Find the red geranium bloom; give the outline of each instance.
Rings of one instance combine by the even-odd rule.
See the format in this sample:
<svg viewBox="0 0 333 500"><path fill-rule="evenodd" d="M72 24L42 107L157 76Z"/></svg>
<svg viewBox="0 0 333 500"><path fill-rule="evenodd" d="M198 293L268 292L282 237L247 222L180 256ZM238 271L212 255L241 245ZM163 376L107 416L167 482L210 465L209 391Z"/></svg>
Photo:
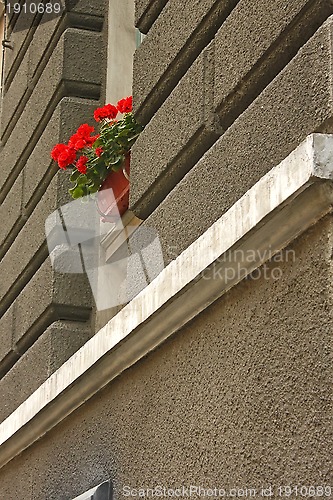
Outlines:
<svg viewBox="0 0 333 500"><path fill-rule="evenodd" d="M117 116L118 110L116 107L111 104L108 104L100 108L97 108L94 112L94 117L97 122L101 121L105 119L113 119Z"/></svg>
<svg viewBox="0 0 333 500"><path fill-rule="evenodd" d="M76 133L69 138L68 146L76 150L77 151L82 149L87 146L91 146L95 142L99 135L94 136L90 136L91 133L94 132L94 127L91 127L87 124L82 124L78 129Z"/></svg>
<svg viewBox="0 0 333 500"><path fill-rule="evenodd" d="M87 124L83 124L78 128L77 132L78 136L85 139L91 135L94 131L94 127L90 126Z"/></svg>
<svg viewBox="0 0 333 500"><path fill-rule="evenodd" d="M86 165L89 159L89 158L85 156L81 156L77 161L76 166L77 170L82 174L86 174L87 170L87 166Z"/></svg>
<svg viewBox="0 0 333 500"><path fill-rule="evenodd" d="M119 112L123 113L127 113L132 112L132 96L129 96L129 97L119 100L117 104L117 108Z"/></svg>
<svg viewBox="0 0 333 500"><path fill-rule="evenodd" d="M86 145L87 143L85 139L81 137L78 133L76 133L70 137L68 144L68 147L70 147L76 150L77 151L83 149Z"/></svg>
<svg viewBox="0 0 333 500"><path fill-rule="evenodd" d="M87 144L88 146L92 146L92 145L100 136L99 134L97 135L86 138Z"/></svg>
<svg viewBox="0 0 333 500"><path fill-rule="evenodd" d="M54 146L51 152L51 156L53 160L58 161L58 159L60 155L67 147L65 144L58 144Z"/></svg>
<svg viewBox="0 0 333 500"><path fill-rule="evenodd" d="M99 148L96 148L95 152L98 158L99 157L103 154L104 151L102 147L97 147Z"/></svg>
<svg viewBox="0 0 333 500"><path fill-rule="evenodd" d="M53 149L51 153L52 158L56 161L58 162L58 166L62 169L66 169L67 166L74 162L76 157L76 153L74 149L64 144L57 144Z"/></svg>

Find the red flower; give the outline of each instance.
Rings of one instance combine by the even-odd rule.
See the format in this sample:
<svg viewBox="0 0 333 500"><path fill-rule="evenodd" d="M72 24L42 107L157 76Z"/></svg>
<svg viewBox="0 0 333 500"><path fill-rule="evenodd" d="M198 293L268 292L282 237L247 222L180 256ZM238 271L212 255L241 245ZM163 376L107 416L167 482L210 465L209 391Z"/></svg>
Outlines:
<svg viewBox="0 0 333 500"><path fill-rule="evenodd" d="M86 145L86 140L83 138L77 133L70 137L68 144L68 147L70 147L76 150L77 151L83 149Z"/></svg>
<svg viewBox="0 0 333 500"><path fill-rule="evenodd" d="M97 108L94 112L94 117L97 122L101 121L105 119L113 119L117 116L118 110L116 107L111 104L108 104L100 108Z"/></svg>
<svg viewBox="0 0 333 500"><path fill-rule="evenodd" d="M91 133L94 132L94 127L91 127L87 124L82 124L78 129L76 133L69 138L68 146L76 150L77 151L82 149L87 146L91 146L97 139L99 135L94 136L90 136Z"/></svg>
<svg viewBox="0 0 333 500"><path fill-rule="evenodd" d="M76 156L76 152L73 148L68 146L64 144L57 144L53 149L51 153L52 158L56 161L57 161L60 168L62 169L66 169L66 167L75 161Z"/></svg>
<svg viewBox="0 0 333 500"><path fill-rule="evenodd" d="M104 151L102 147L97 147L99 148L96 148L95 152L98 158L99 157L103 154Z"/></svg>
<svg viewBox="0 0 333 500"><path fill-rule="evenodd" d="M117 108L120 113L127 113L132 112L132 96L129 96L129 97L119 100L117 104Z"/></svg>
<svg viewBox="0 0 333 500"><path fill-rule="evenodd" d="M87 170L87 166L86 165L89 159L89 158L85 156L81 156L77 161L76 166L77 170L82 174L86 174Z"/></svg>
<svg viewBox="0 0 333 500"><path fill-rule="evenodd" d="M101 136L99 134L94 136L89 137L86 139L88 146L92 146L95 141Z"/></svg>
<svg viewBox="0 0 333 500"><path fill-rule="evenodd" d="M58 144L54 146L51 152L51 156L53 160L58 161L58 159L60 155L67 147L65 144Z"/></svg>
<svg viewBox="0 0 333 500"><path fill-rule="evenodd" d="M87 124L83 124L78 128L77 132L78 136L84 139L87 139L94 131L94 127L90 126Z"/></svg>

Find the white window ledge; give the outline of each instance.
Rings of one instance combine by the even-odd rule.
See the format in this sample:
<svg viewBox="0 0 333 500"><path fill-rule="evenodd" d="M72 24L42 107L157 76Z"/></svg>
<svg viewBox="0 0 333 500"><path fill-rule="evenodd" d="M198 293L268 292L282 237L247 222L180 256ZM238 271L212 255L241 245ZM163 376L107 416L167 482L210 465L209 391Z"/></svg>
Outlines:
<svg viewBox="0 0 333 500"><path fill-rule="evenodd" d="M118 223L114 224L111 230L110 230L102 237L101 242L101 246L104 252L105 260L107 263L112 256L121 246L133 233L141 224L142 220L138 219L132 212L128 210L120 219Z"/></svg>
<svg viewBox="0 0 333 500"><path fill-rule="evenodd" d="M258 182L200 237L162 271L158 277L127 305L102 329L52 375L0 425L0 467L5 464L45 434L117 376L160 344L273 255L280 251L305 230L332 210L333 196L333 136L315 134L310 136L292 153ZM224 262L223 255L235 251L234 266L241 264L243 271L229 280L221 270L231 262ZM248 250L255 250L256 259L249 263L240 257Z"/></svg>

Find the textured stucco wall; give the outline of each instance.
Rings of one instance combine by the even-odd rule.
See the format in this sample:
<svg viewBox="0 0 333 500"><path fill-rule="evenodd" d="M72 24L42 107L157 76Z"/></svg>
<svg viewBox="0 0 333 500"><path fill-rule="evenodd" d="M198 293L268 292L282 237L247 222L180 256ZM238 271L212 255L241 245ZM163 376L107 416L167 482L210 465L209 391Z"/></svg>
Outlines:
<svg viewBox="0 0 333 500"><path fill-rule="evenodd" d="M228 159L228 167L246 154L248 141L259 141L266 148L265 157L272 167L291 152L308 134L317 130L331 115L330 79L331 69L331 47L330 42L333 7L329 1L272 1L262 4L247 0L237 2L209 1L200 2L200 8L193 9L190 2L185 4L183 13L180 0L173 0L168 2L135 54L133 90L137 117L146 127L134 147L131 158L131 207L137 216L145 219L159 207L163 211L163 202L176 186L181 186L184 176L194 168L201 171L202 182L198 195L216 204L212 212L218 210L215 198L209 192L212 186L230 185L232 189L239 181L229 182L219 171L218 162L222 162L226 154L237 157ZM198 160L217 143L226 145L227 154L221 149L214 160L212 170L223 178L206 178L205 167L197 166ZM279 158L270 149L282 132L288 137L283 137ZM237 130L252 111L250 127ZM236 129L238 134L234 139L229 136ZM258 128L263 128L264 141Z"/></svg>
<svg viewBox="0 0 333 500"><path fill-rule="evenodd" d="M271 263L259 280L257 275L241 283L158 349L127 371L50 433L6 466L0 473L0 497L41 500L68 500L110 477L115 482L117 500L121 499L123 486L142 487L191 485L258 488L270 485L304 484L325 485L330 483L332 470L331 455L332 434L331 419L332 412L331 389L332 370L330 353L333 322L332 309L332 267L333 219L328 216L292 244L277 262ZM271 279L272 273L281 279Z"/></svg>
<svg viewBox="0 0 333 500"><path fill-rule="evenodd" d="M4 21L3 8L4 7L0 6L0 39L3 40L4 36ZM0 54L0 67L2 67L3 53L3 51L1 47ZM0 78L0 82L1 84L2 76L2 72Z"/></svg>

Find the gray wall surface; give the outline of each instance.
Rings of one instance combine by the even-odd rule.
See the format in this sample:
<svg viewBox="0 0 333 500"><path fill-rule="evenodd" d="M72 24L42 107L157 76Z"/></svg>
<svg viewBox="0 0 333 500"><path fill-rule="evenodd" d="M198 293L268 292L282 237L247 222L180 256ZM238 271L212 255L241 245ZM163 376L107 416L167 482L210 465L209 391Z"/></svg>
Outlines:
<svg viewBox="0 0 333 500"><path fill-rule="evenodd" d="M13 48L5 51L3 93L1 119L0 172L0 373L0 419L4 419L13 410L59 366L91 336L90 319L92 303L89 287L83 275L59 275L52 269L45 239L45 219L59 206L70 201L68 173L58 172L58 167L51 161L50 152L55 143L67 141L78 125L87 121L94 110L104 99L106 64L106 1L99 0L93 4L85 0L67 3L67 10L58 16L29 16L23 12L8 26L7 35ZM79 332L76 323L80 325Z"/></svg>
<svg viewBox="0 0 333 500"><path fill-rule="evenodd" d="M332 409L330 380L333 376L329 356L333 323L332 262L333 236L332 216L327 216L290 245L289 252L253 277L243 281L159 348L131 368L35 444L0 470L0 499L69 500L110 478L114 481L117 500L123 499L122 486L141 487L195 485L226 488L256 488L287 485L326 486L331 480ZM145 127L131 153L131 208L135 215L158 232L167 264L178 256L252 186L312 132L333 132L332 59L333 3L327 0L268 1L238 0L163 1L137 0L135 10L138 29L147 34L134 56L133 91L136 117ZM14 50L6 53L5 90L1 120L0 227L0 375L0 419L4 419L90 336L91 296L82 276L59 276L51 269L45 244L44 218L68 198L66 181L50 165L49 152L53 144L67 138L70 131L85 118L103 97L105 73L105 32L103 1L92 4L81 0L61 18L13 34ZM99 69L90 63L98 58L101 62Z"/></svg>
<svg viewBox="0 0 333 500"><path fill-rule="evenodd" d="M332 268L333 224L332 217L328 216L296 241L280 258L281 262L271 262L266 273L269 277L275 268L283 276L277 280L254 277L242 282L159 348L127 371L42 439L4 467L0 474L0 498L39 500L68 500L109 478L114 481L116 500L124 499L123 486L140 487L198 485L203 487L240 488L258 488L271 485L327 485L331 481L332 403L330 399L332 370L330 355L331 335L333 326L332 305Z"/></svg>

